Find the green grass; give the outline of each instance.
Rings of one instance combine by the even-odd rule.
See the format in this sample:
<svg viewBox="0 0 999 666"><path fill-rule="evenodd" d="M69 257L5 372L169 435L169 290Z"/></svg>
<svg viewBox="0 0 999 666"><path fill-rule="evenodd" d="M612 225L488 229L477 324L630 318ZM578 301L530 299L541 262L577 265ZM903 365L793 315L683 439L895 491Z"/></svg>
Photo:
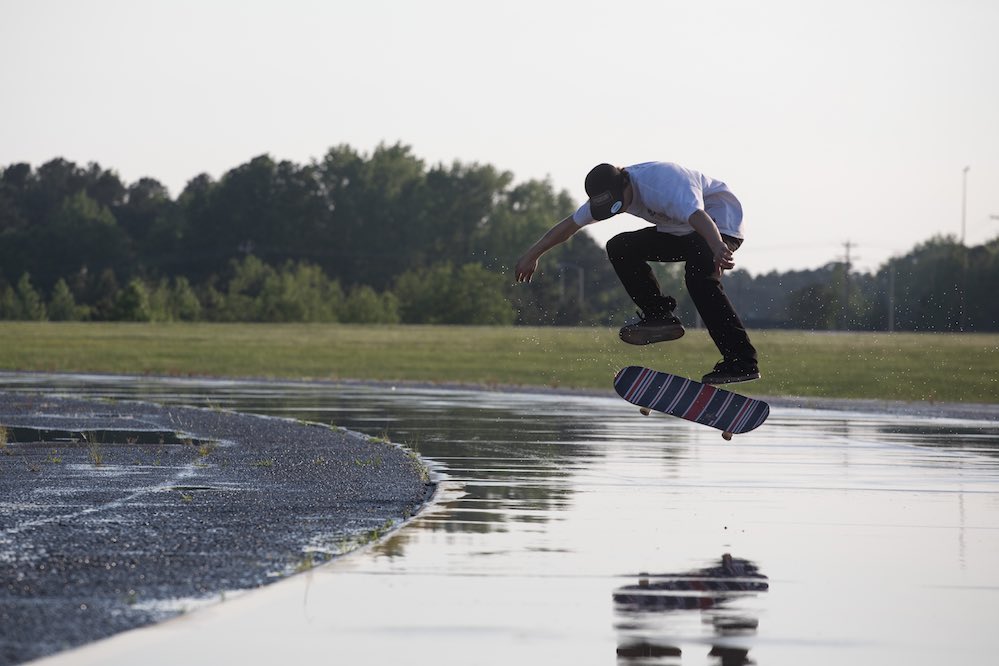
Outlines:
<svg viewBox="0 0 999 666"><path fill-rule="evenodd" d="M610 389L614 372L623 365L640 364L696 378L711 368L719 355L704 331L691 331L679 341L639 348L622 344L610 328L560 328L226 324L165 324L0 322L0 370L145 374L444 382ZM755 395L872 398L926 401L999 403L999 334L812 333L785 331L752 331L752 338L760 352L763 380L739 386L739 391Z"/></svg>

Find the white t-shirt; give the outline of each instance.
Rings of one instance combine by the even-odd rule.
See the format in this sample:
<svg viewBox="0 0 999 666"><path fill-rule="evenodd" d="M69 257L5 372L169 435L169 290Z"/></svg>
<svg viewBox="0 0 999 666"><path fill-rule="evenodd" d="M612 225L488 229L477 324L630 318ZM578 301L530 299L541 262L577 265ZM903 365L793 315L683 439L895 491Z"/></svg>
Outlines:
<svg viewBox="0 0 999 666"><path fill-rule="evenodd" d="M634 193L633 200L625 212L646 220L656 225L659 231L676 235L686 235L695 232L687 220L697 210L704 210L714 221L722 234L743 240L741 204L725 183L673 163L663 162L647 162L626 167ZM573 215L573 220L579 227L594 223L587 200Z"/></svg>

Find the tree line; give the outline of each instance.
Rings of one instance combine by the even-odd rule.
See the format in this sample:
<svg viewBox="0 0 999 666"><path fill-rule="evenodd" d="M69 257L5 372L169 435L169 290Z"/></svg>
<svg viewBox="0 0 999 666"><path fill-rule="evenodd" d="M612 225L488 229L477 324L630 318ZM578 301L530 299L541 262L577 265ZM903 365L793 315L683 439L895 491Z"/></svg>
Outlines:
<svg viewBox="0 0 999 666"><path fill-rule="evenodd" d="M312 321L323 322L572 325L618 324L634 310L600 247L584 233L545 256L541 275L528 285L513 285L512 266L522 251L579 203L544 179L516 183L513 174L480 164L428 165L403 144L382 145L367 155L342 144L304 165L260 155L217 178L199 174L175 198L153 177L126 185L115 172L94 163L82 166L58 157L36 168L20 162L3 168L0 178L0 319L170 321ZM755 275L739 270L726 275L726 288L749 327L788 327L812 329L999 330L999 316L988 286L999 284L999 240L967 249L950 237L930 240L869 274L856 273L840 262L814 270ZM679 296L681 317L693 322L694 309L683 293L682 266L656 267L663 286Z"/></svg>

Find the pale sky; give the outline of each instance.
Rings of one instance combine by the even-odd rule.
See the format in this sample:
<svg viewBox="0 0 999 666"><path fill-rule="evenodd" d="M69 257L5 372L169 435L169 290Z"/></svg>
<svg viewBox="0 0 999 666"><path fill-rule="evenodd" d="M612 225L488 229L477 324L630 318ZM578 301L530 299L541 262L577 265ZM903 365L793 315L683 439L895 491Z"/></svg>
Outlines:
<svg viewBox="0 0 999 666"><path fill-rule="evenodd" d="M867 270L937 234L961 235L963 168L967 171L966 242L975 245L999 235L999 158L999 3L995 0L761 0L757 1L507 0L490 4L471 0L0 0L0 166L26 161L37 167L55 156L114 169L127 184L147 175L165 183L174 197L200 172L216 177L261 153L302 164L321 157L331 145L347 144L367 154L381 142L407 144L428 163L484 163L512 172L518 181L547 178L582 202L584 175L597 162L675 161L728 183L745 205L747 239L735 262L752 273L814 267L842 258L847 240L857 267ZM602 240L625 227L620 216L590 228Z"/></svg>

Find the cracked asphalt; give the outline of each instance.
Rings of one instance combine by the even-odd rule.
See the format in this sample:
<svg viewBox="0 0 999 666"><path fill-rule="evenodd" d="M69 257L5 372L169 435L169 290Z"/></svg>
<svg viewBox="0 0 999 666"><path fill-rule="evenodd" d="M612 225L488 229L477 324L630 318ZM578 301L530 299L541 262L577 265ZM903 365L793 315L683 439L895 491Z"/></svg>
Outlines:
<svg viewBox="0 0 999 666"><path fill-rule="evenodd" d="M357 547L415 514L432 495L434 489L421 462L397 445L325 426L223 411L127 402L97 402L0 391L0 664L17 664L167 618L235 591L253 588L310 567Z"/></svg>

